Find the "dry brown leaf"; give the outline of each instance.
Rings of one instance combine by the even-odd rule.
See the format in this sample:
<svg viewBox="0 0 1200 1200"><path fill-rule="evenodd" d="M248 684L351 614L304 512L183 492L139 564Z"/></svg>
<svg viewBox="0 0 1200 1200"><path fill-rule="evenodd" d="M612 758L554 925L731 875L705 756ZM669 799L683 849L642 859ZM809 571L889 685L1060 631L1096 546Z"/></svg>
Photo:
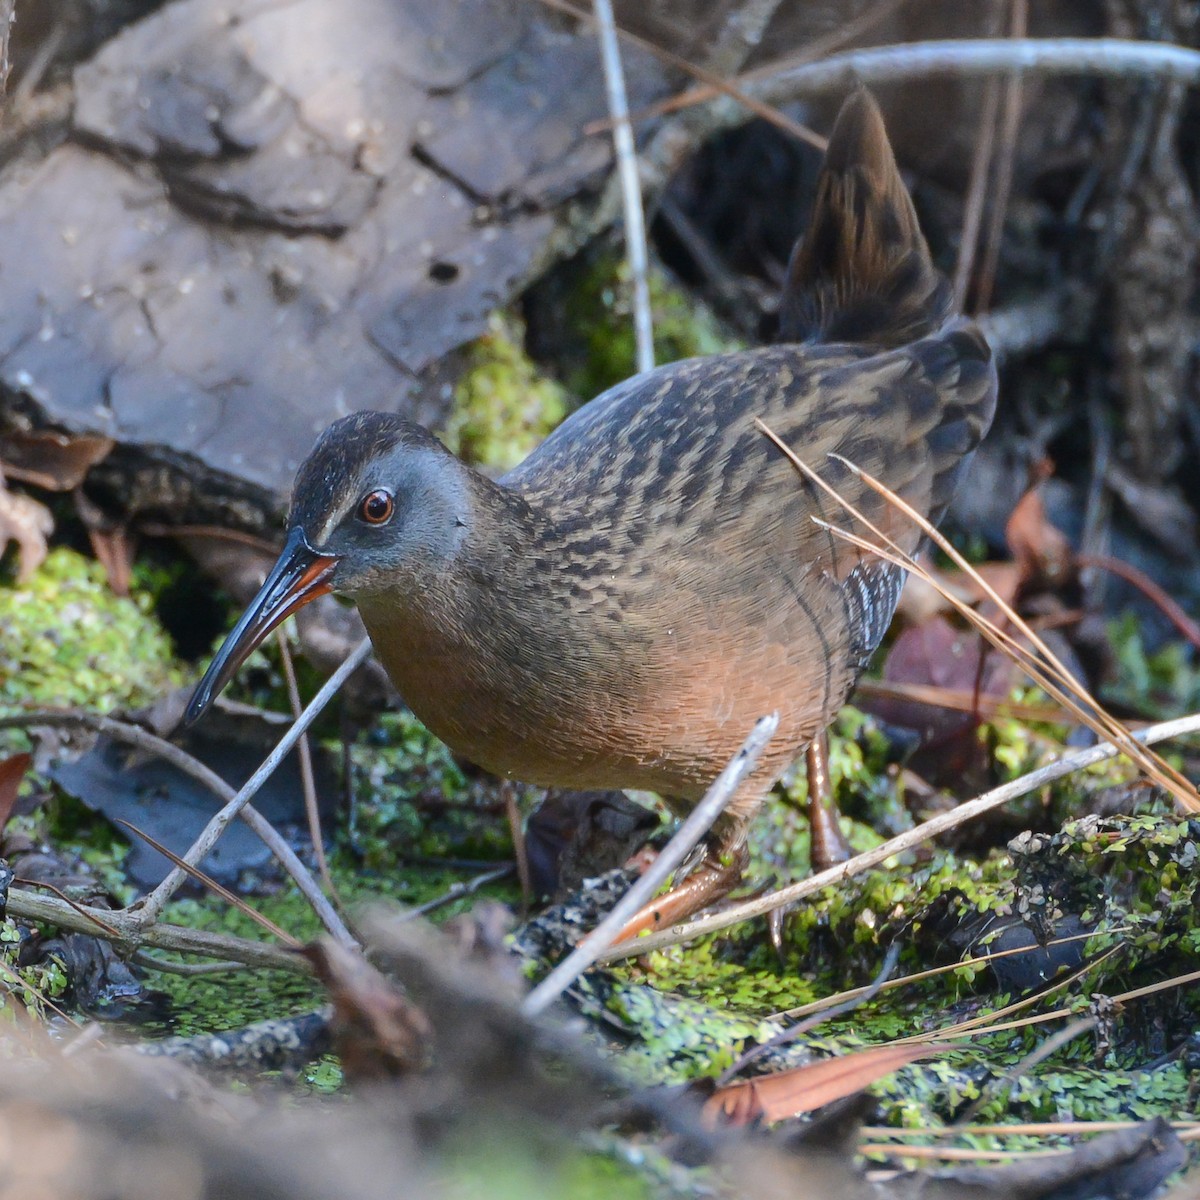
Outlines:
<svg viewBox="0 0 1200 1200"><path fill-rule="evenodd" d="M48 553L47 538L54 528L53 519L48 509L30 497L10 492L6 489L3 475L0 475L0 556L11 542L17 543L18 551L18 582L23 583L38 569Z"/></svg>
<svg viewBox="0 0 1200 1200"><path fill-rule="evenodd" d="M336 1051L349 1078L359 1082L398 1078L426 1068L431 1060L434 1032L428 1017L401 989L356 951L341 946L326 936L310 944L304 951L328 993L334 1009L331 1025Z"/></svg>
<svg viewBox="0 0 1200 1200"><path fill-rule="evenodd" d="M32 762L31 754L19 753L0 761L0 831L6 825L11 815L18 796L20 785Z"/></svg>
<svg viewBox="0 0 1200 1200"><path fill-rule="evenodd" d="M774 1074L737 1082L718 1089L704 1105L704 1119L714 1123L722 1116L731 1125L744 1125L755 1120L773 1122L793 1118L862 1091L874 1082L915 1061L939 1053L930 1047L907 1045L885 1045L824 1060Z"/></svg>
<svg viewBox="0 0 1200 1200"><path fill-rule="evenodd" d="M1015 606L1017 598L1032 588L1038 586L1056 589L1070 581L1076 574L1073 548L1068 538L1047 519L1039 485L1035 485L1022 496L1010 515L1005 527L1005 540L1019 570L1019 582L1012 595L1004 598Z"/></svg>
<svg viewBox="0 0 1200 1200"><path fill-rule="evenodd" d="M51 491L61 492L73 490L81 484L90 468L107 457L116 443L111 438L94 435L70 435L48 430L7 433L0 443L0 462L10 478Z"/></svg>

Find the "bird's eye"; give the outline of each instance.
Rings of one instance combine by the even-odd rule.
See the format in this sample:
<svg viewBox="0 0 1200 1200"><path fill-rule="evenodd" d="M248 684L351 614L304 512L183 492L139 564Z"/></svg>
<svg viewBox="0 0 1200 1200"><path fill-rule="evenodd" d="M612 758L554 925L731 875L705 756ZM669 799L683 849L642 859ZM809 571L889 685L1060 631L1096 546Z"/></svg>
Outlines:
<svg viewBox="0 0 1200 1200"><path fill-rule="evenodd" d="M394 500L391 494L385 490L379 489L365 495L360 503L359 512L360 518L368 524L377 526L387 523L391 518L394 512Z"/></svg>

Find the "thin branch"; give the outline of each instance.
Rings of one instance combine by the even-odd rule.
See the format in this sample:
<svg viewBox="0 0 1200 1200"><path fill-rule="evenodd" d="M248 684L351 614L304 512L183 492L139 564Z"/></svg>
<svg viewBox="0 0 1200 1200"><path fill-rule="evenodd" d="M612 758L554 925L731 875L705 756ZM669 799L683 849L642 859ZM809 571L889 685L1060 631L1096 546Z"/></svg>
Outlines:
<svg viewBox="0 0 1200 1200"><path fill-rule="evenodd" d="M648 260L641 186L614 17L610 0L593 0L606 86L609 113L613 121L613 141L621 185L625 224L626 253L631 275L632 302L636 348L636 366L639 373L651 370L655 364L652 318L647 274Z"/></svg>
<svg viewBox="0 0 1200 1200"><path fill-rule="evenodd" d="M196 866L207 856L228 826L250 801L293 748L295 744L332 699L345 681L366 659L372 650L369 638L364 638L325 683L300 717L291 726L255 773L210 821L183 858L189 866ZM176 866L140 905L136 912L147 925L157 919L165 905L187 878L186 871ZM356 945L355 941L335 913L335 920L342 933L330 932L345 945Z"/></svg>
<svg viewBox="0 0 1200 1200"><path fill-rule="evenodd" d="M618 27L617 34L623 41L639 47L669 66L703 81L707 86L704 90L706 96L725 94L737 101L756 115L786 132L821 149L827 144L827 140L773 107L755 99L740 90L734 83L667 50L648 39ZM578 20L594 25L596 21L593 15L566 0L539 0L553 10L566 13ZM592 122L584 126L583 132L588 135L609 131L614 126L611 118ZM638 112L630 115L630 122L637 123L643 119L644 113Z"/></svg>
<svg viewBox="0 0 1200 1200"><path fill-rule="evenodd" d="M78 710L37 710L0 718L0 729L42 726L62 728L87 728L157 756L200 783L225 803L233 800L237 794L229 784L209 768L184 750L136 725L113 718ZM261 839L297 886L331 936L348 944L354 944L353 938L307 868L284 838L255 808L247 804L239 813L240 817Z"/></svg>
<svg viewBox="0 0 1200 1200"><path fill-rule="evenodd" d="M984 255L977 277L973 308L975 312L986 310L990 305L998 265L1002 235L1014 178L1017 140L1023 93L1023 82L1020 75L1012 74L1004 80L1004 103L999 134L999 148L993 185L988 230L984 240ZM1013 39L1026 37L1028 25L1028 0L1012 0L1010 35Z"/></svg>
<svg viewBox="0 0 1200 1200"><path fill-rule="evenodd" d="M325 852L311 750L308 738L306 734L300 738L297 748L306 816L318 872L327 891L333 896L337 895ZM293 660L285 629L279 628L276 633L285 683L293 719L299 718L303 709Z"/></svg>
<svg viewBox="0 0 1200 1200"><path fill-rule="evenodd" d="M823 58L870 31L873 27L890 16L910 0L881 0L875 6L826 34L807 43L796 53L784 59L767 63L730 80L707 80L709 86L697 87L633 114L633 120L640 122L646 119L691 107L714 98L724 92L760 115L755 98L738 88L749 83L769 78L779 73ZM820 138L819 149L824 149L828 139ZM812 131L803 126L808 136L803 140L811 140ZM776 113L778 109L770 108L769 112Z"/></svg>
<svg viewBox="0 0 1200 1200"><path fill-rule="evenodd" d="M482 872L471 879L454 883L443 893L414 908L406 909L398 919L404 921L422 917L446 905L475 894L480 888L509 876L513 871L513 864L507 862Z"/></svg>
<svg viewBox="0 0 1200 1200"><path fill-rule="evenodd" d="M953 281L954 303L955 311L963 311L977 252L994 147L996 119L999 111L1000 86L996 76L987 79L966 197L959 249Z"/></svg>
<svg viewBox="0 0 1200 1200"><path fill-rule="evenodd" d="M246 964L236 960L190 963L160 958L145 951L139 950L130 956L130 962L145 969L185 977L195 977L243 970L247 969Z"/></svg>
<svg viewBox="0 0 1200 1200"><path fill-rule="evenodd" d="M1106 571L1118 577L1141 592L1192 646L1200 650L1200 627L1173 598L1152 579L1138 568L1114 556L1099 554L1078 554L1074 560L1080 568L1092 568Z"/></svg>
<svg viewBox="0 0 1200 1200"><path fill-rule="evenodd" d="M844 52L781 73L746 90L772 104L796 98L849 91L860 85L873 86L906 82L936 75L951 75L962 78L1007 73L1022 75L1056 75L1071 74L1126 78L1153 77L1192 85L1200 83L1200 51L1165 43L1111 38L1013 38L1005 39L962 39L909 43Z"/></svg>
<svg viewBox="0 0 1200 1200"><path fill-rule="evenodd" d="M1125 752L1110 743L1102 743L1074 753L944 812L856 857L785 888L676 927L648 935L608 950L596 960L603 963L643 954L688 941L794 903L825 888L840 885L896 856L1069 774L1109 760ZM1146 746L1200 731L1200 713L1156 724L1133 735Z"/></svg>
<svg viewBox="0 0 1200 1200"><path fill-rule="evenodd" d="M976 322L992 349L998 363L1002 364L1040 350L1060 338L1078 337L1082 331L1090 327L1091 301L1069 285L1046 291L1034 299L991 311L977 317Z"/></svg>
<svg viewBox="0 0 1200 1200"><path fill-rule="evenodd" d="M246 966L281 970L295 974L311 975L312 971L303 957L278 946L209 931L190 929L160 922L144 928L138 914L127 911L93 910L83 906L76 907L55 898L41 896L25 889L9 888L6 910L9 915L111 940L123 952L132 953L143 947L201 955L222 960L236 959Z"/></svg>
<svg viewBox="0 0 1200 1200"><path fill-rule="evenodd" d="M753 768L778 727L778 713L758 719L741 748L712 784L703 798L652 864L592 932L526 996L521 1008L526 1017L535 1017L560 997L569 986L597 961L640 954L648 938L632 938L613 951L609 948L631 917L652 898L671 872L680 865L725 808L741 783Z"/></svg>

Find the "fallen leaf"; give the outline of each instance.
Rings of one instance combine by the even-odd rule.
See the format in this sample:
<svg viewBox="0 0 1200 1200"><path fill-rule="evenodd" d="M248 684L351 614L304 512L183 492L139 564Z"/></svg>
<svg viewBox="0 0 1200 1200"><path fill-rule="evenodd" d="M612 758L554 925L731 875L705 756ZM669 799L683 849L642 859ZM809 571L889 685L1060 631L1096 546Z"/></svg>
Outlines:
<svg viewBox="0 0 1200 1200"><path fill-rule="evenodd" d="M52 491L61 492L73 490L81 484L90 468L108 456L115 444L112 438L94 435L70 435L47 430L12 432L0 439L0 462L10 478Z"/></svg>
<svg viewBox="0 0 1200 1200"><path fill-rule="evenodd" d="M324 936L304 949L329 995L334 1010L331 1025L335 1047L349 1079L365 1081L399 1078L428 1067L433 1049L433 1027L424 1012L406 996L402 990L359 954Z"/></svg>
<svg viewBox="0 0 1200 1200"><path fill-rule="evenodd" d="M19 753L0 761L0 831L7 824L18 796L20 785L32 762L31 754Z"/></svg>
<svg viewBox="0 0 1200 1200"><path fill-rule="evenodd" d="M772 1122L793 1118L862 1091L872 1083L915 1061L939 1053L929 1046L885 1045L730 1084L715 1091L704 1105L703 1116L714 1124L720 1116L736 1127L757 1120Z"/></svg>
<svg viewBox="0 0 1200 1200"><path fill-rule="evenodd" d="M34 573L44 560L48 552L46 539L54 527L53 519L48 509L30 497L8 491L5 486L4 479L0 474L0 555L4 552L9 542L15 542L18 548L18 582L23 583Z"/></svg>
<svg viewBox="0 0 1200 1200"><path fill-rule="evenodd" d="M1044 587L1056 590L1071 580L1076 574L1074 551L1068 538L1047 519L1039 485L1035 485L1020 499L1010 515L1005 527L1005 540L1019 570L1019 581L1013 595L1018 598L1034 588ZM1005 597L1011 605L1016 603L1014 597Z"/></svg>

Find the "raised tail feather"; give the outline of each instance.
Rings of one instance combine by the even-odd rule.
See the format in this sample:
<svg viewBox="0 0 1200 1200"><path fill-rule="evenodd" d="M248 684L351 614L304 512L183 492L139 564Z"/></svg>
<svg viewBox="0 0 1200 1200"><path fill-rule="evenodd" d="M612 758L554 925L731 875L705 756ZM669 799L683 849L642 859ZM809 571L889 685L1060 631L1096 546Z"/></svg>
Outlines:
<svg viewBox="0 0 1200 1200"><path fill-rule="evenodd" d="M781 303L779 341L856 343L894 348L935 332L951 315L953 300L949 283L933 265L909 195L899 173L878 106L867 90L861 88L844 103L829 141L808 231L793 253Z"/></svg>

